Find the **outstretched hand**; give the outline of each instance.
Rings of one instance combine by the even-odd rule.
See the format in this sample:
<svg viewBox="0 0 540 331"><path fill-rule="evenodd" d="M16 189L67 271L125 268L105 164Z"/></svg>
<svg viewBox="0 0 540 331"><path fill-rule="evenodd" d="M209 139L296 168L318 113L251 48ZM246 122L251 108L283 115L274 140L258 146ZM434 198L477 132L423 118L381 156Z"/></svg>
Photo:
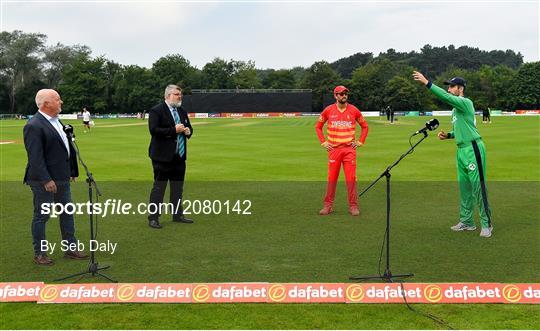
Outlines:
<svg viewBox="0 0 540 331"><path fill-rule="evenodd" d="M413 79L425 85L429 82L428 81L423 74L417 71L413 71Z"/></svg>

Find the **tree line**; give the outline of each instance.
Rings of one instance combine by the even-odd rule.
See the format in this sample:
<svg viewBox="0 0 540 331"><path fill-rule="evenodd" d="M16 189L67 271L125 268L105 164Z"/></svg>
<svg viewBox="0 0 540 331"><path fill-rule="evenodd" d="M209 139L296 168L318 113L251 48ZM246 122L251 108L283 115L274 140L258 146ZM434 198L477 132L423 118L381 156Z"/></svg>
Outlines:
<svg viewBox="0 0 540 331"><path fill-rule="evenodd" d="M90 47L82 45L69 46L58 43L52 46L46 46L47 36L39 33L26 33L17 31L0 33L0 113L16 113L29 114L35 112L34 94L37 90L43 88L53 88L59 91L64 101L64 113L79 112L83 105L98 113L135 113L147 109L161 100L164 86L171 83L182 86L187 94L193 89L311 89L313 93L312 111L321 111L324 95L330 93L334 86L342 84L351 88L351 100L363 110L379 110L390 104L395 110L434 110L448 107L432 97L410 78L413 70L420 70L437 84L442 85L443 81L455 76L463 76L468 82L466 93L475 103L477 109L487 108L508 110L521 109L540 109L540 62L524 63L522 55L511 50L484 51L466 46L433 47L427 44L418 52L396 52L393 48L374 57L372 53L359 53L333 62L319 61L306 68L296 67L289 69L257 69L254 61L241 61L216 58L199 69L180 54L172 54L161 57L148 68L135 65L122 65L102 56L92 57Z"/></svg>

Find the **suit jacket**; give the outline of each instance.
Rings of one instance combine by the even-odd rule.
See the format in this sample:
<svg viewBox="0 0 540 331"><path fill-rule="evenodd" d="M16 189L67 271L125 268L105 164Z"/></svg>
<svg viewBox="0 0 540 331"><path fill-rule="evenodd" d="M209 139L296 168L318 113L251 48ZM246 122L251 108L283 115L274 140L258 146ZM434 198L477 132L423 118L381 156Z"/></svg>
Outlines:
<svg viewBox="0 0 540 331"><path fill-rule="evenodd" d="M175 122L167 104L163 102L150 109L148 123L151 136L151 141L149 147L149 156L153 161L164 162L171 162L176 153L177 143L177 134L175 128ZM180 119L180 123L189 128L192 134L185 136L185 151L182 157L183 161L187 159L187 140L193 135L193 129L190 123L187 112L182 107L178 107L177 109Z"/></svg>
<svg viewBox="0 0 540 331"><path fill-rule="evenodd" d="M58 182L69 182L70 177L79 177L76 152L71 144L69 144L69 154L63 141L56 129L53 126L41 113L37 112L26 124L23 130L24 142L27 153L28 161L23 182L27 184L44 184L51 180Z"/></svg>

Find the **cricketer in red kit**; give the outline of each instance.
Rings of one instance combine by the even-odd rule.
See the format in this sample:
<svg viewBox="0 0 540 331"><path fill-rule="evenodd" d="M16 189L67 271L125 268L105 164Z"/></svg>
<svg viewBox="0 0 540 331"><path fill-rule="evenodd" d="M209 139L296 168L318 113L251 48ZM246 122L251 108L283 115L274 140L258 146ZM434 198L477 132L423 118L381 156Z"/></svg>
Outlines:
<svg viewBox="0 0 540 331"><path fill-rule="evenodd" d="M358 216L360 213L358 206L358 200L356 186L356 148L364 145L368 132L368 126L359 109L347 102L349 90L344 86L337 86L334 90L334 96L336 103L329 106L324 109L319 118L316 125L316 130L320 143L328 152L329 163L328 164L328 179L326 195L324 199L324 207L318 214L323 215L330 214L333 210L333 206L340 169L343 164L348 194L349 213L354 216ZM361 134L359 140L355 140L356 128L356 122L361 126ZM323 126L327 122L327 139L323 133Z"/></svg>

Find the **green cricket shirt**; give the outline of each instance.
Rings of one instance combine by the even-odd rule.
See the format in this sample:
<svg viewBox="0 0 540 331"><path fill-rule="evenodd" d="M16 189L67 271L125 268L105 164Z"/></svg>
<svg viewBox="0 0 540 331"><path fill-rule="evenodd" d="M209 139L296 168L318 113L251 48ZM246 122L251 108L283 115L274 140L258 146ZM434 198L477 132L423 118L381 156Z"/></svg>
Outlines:
<svg viewBox="0 0 540 331"><path fill-rule="evenodd" d="M455 138L456 144L460 147L467 146L473 141L481 138L476 126L475 111L473 103L470 99L463 97L453 95L441 88L430 82L429 82L427 86L433 94L434 94L440 99L453 107L452 112L452 123L453 127L452 131L448 133L448 138Z"/></svg>

